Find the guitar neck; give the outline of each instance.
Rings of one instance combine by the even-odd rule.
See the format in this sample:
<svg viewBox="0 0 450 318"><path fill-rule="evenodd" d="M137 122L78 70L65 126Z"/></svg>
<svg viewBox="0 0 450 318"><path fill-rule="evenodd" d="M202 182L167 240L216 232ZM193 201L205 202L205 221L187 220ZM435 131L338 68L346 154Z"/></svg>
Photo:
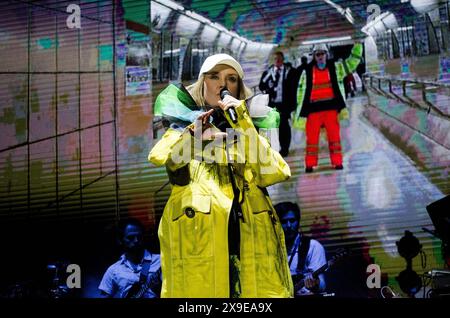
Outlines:
<svg viewBox="0 0 450 318"><path fill-rule="evenodd" d="M334 266L337 262L347 255L347 251L340 251L330 260L325 264L311 274L314 279L318 279L319 275L325 272L330 268ZM297 275L293 276L294 280L297 280L297 283L294 283L294 290L295 292L301 289L305 284L305 275L301 274L302 275Z"/></svg>
<svg viewBox="0 0 450 318"><path fill-rule="evenodd" d="M332 263L328 262L327 263L315 271L311 274L314 279L317 279L319 276L321 274L328 270ZM298 282L294 284L294 290L296 291L302 288L305 284L305 278L303 274L296 276L300 278Z"/></svg>
<svg viewBox="0 0 450 318"><path fill-rule="evenodd" d="M328 263L324 265L312 273L312 275L315 279L319 277L318 276L326 271L329 267Z"/></svg>
<svg viewBox="0 0 450 318"><path fill-rule="evenodd" d="M147 281L144 283L137 282L132 286L124 298L142 298L145 293L150 289L154 292L157 293L155 288L159 285L161 281L160 277L161 273L161 268L159 268L156 272L152 273L147 277Z"/></svg>
<svg viewBox="0 0 450 318"><path fill-rule="evenodd" d="M136 295L136 298L141 298L148 289L152 289L156 283L155 284L155 280L161 275L161 268L158 269L158 270L149 277L149 279L142 287Z"/></svg>

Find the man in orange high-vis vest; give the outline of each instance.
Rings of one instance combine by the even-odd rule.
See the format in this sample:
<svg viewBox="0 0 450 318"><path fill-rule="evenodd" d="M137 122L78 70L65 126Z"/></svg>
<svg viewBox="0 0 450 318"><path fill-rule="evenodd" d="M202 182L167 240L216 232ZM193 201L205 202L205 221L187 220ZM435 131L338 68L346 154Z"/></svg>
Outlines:
<svg viewBox="0 0 450 318"><path fill-rule="evenodd" d="M360 62L362 54L362 44L356 43L352 50L351 56L344 61L335 62L327 59L328 49L326 45L322 44L314 46L313 51L313 61L309 63L300 79L297 95L298 107L295 115L294 122L301 117L306 117L306 141L305 164L305 172L309 173L313 172L313 168L318 165L319 139L321 126L326 129L328 139L331 163L335 169L339 170L343 169L342 148L340 137L340 130L338 114L342 109L346 107L343 95L343 78L354 70Z"/></svg>

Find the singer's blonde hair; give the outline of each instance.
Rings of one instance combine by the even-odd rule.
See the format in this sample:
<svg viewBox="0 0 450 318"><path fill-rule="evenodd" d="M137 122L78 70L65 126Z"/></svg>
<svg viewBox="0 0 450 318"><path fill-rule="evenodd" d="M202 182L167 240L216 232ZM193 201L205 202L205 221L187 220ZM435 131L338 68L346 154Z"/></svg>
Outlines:
<svg viewBox="0 0 450 318"><path fill-rule="evenodd" d="M191 85L187 87L188 93L189 92L198 106L207 106L204 96L204 86L205 74L201 74L199 78L196 82ZM238 100L244 100L248 98L253 95L251 90L244 84L242 79L238 76ZM226 65L231 68L233 67Z"/></svg>

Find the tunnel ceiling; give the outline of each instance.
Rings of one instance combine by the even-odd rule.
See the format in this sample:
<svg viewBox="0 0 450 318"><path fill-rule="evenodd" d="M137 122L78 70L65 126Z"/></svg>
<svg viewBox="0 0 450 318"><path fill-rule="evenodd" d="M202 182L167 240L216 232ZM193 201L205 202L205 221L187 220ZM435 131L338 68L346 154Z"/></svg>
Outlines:
<svg viewBox="0 0 450 318"><path fill-rule="evenodd" d="M345 1L340 0L330 1L248 0L179 0L178 2L186 9L196 12L208 18L212 21L217 22L245 37L253 41L273 43L288 46L299 45L302 41L325 37L349 36L358 37L363 36L360 30L365 24L370 13L366 13L370 3L374 3L374 1ZM399 0L375 1L380 8L381 12L389 11L395 13L397 17L405 19L414 16L414 11L408 3L403 3ZM350 8L355 22L352 26L333 6L333 4L343 8Z"/></svg>

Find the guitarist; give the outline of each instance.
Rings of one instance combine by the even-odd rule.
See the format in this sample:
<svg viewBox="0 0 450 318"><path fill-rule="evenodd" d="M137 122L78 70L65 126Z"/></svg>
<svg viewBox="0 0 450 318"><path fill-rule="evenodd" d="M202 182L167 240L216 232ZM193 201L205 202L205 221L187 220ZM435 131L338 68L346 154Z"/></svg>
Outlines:
<svg viewBox="0 0 450 318"><path fill-rule="evenodd" d="M311 295L321 293L325 291L325 278L323 273L319 274L317 278L313 277L312 273L327 264L324 247L318 241L302 235L300 228L300 210L297 204L290 202L282 202L274 206L282 224L284 232L290 270L293 277L294 286L298 284L299 279L305 280L302 288L297 287L298 290L294 290L295 296Z"/></svg>
<svg viewBox="0 0 450 318"><path fill-rule="evenodd" d="M118 241L125 252L118 261L110 266L105 273L99 287L102 297L109 298L123 298L130 297L129 292L131 290L137 289L142 291L141 298L156 298L160 296L157 288L153 287L154 291L145 284L150 280L154 281L156 275L158 281L161 281L160 268L160 255L151 253L144 248L144 237L143 239L144 227L137 219L129 219L121 222L118 228Z"/></svg>

